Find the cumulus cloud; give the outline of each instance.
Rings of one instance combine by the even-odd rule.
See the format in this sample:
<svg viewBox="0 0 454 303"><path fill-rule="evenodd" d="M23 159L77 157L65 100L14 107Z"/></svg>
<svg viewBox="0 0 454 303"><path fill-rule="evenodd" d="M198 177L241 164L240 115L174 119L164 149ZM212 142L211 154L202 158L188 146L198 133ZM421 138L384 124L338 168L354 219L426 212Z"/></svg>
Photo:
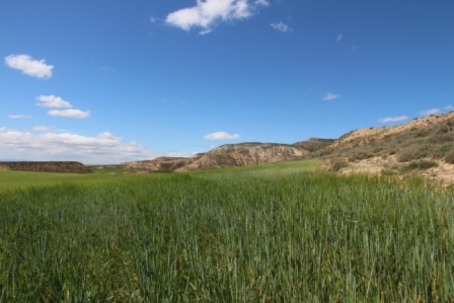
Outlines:
<svg viewBox="0 0 454 303"><path fill-rule="evenodd" d="M250 0L197 0L196 6L181 9L171 13L166 18L166 23L184 30L188 31L192 28L201 28L200 34L206 34L210 32L217 22L228 21L240 19L245 19L251 16L260 7L268 6L269 4L268 0L258 0L254 1Z"/></svg>
<svg viewBox="0 0 454 303"><path fill-rule="evenodd" d="M407 120L409 117L405 115L401 115L401 116L390 117L380 118L377 120L381 123L396 122L400 121Z"/></svg>
<svg viewBox="0 0 454 303"><path fill-rule="evenodd" d="M44 59L40 60L34 60L29 56L24 54L16 55L13 54L5 57L5 62L9 67L20 70L25 74L35 77L40 78L50 78L52 75L52 70L54 66L46 64Z"/></svg>
<svg viewBox="0 0 454 303"><path fill-rule="evenodd" d="M424 110L420 112L420 115L427 116L432 115L436 115L441 114L441 110L438 108L431 108L433 109Z"/></svg>
<svg viewBox="0 0 454 303"><path fill-rule="evenodd" d="M88 118L90 115L90 111L83 111L76 109L67 109L65 110L52 110L48 111L48 115L55 116L70 118L74 118L79 119Z"/></svg>
<svg viewBox="0 0 454 303"><path fill-rule="evenodd" d="M80 161L87 164L101 164L116 163L147 159L152 159L160 155L149 150L142 145L135 142L126 142L121 138L107 132L94 136L85 136L68 133L53 133L39 134L35 135L28 132L23 132L2 127L0 130L0 154L3 159L21 159L33 161L56 161L63 160Z"/></svg>
<svg viewBox="0 0 454 303"><path fill-rule="evenodd" d="M36 105L43 107L60 108L70 108L73 106L69 102L64 100L60 97L52 95L40 95L35 99L39 101Z"/></svg>
<svg viewBox="0 0 454 303"><path fill-rule="evenodd" d="M205 136L204 139L211 140L230 140L239 139L241 135L237 134L232 135L225 132L214 132L216 133L212 133Z"/></svg>
<svg viewBox="0 0 454 303"><path fill-rule="evenodd" d="M9 117L7 118L14 119L28 119L33 117L29 115L17 114L11 114L7 116Z"/></svg>
<svg viewBox="0 0 454 303"><path fill-rule="evenodd" d="M294 30L291 28L286 24L281 21L280 22L270 23L271 27L276 30L284 33L291 32Z"/></svg>
<svg viewBox="0 0 454 303"><path fill-rule="evenodd" d="M323 96L322 100L324 101L328 101L337 99L341 96L338 94L331 93L327 93Z"/></svg>

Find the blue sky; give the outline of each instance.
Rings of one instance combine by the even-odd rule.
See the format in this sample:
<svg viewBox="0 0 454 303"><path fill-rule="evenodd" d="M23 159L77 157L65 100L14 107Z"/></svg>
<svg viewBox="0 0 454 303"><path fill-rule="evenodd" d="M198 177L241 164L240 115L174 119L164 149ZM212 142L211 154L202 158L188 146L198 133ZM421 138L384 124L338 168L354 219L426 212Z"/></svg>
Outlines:
<svg viewBox="0 0 454 303"><path fill-rule="evenodd" d="M313 137L336 138L354 129L406 123L413 118L450 111L454 102L454 1L404 0L400 1L318 0L178 0L167 1L134 0L1 0L0 5L0 55L4 62L0 66L0 160L75 160L90 164L114 163L153 158L164 155L187 156L224 144L250 141L292 143Z"/></svg>

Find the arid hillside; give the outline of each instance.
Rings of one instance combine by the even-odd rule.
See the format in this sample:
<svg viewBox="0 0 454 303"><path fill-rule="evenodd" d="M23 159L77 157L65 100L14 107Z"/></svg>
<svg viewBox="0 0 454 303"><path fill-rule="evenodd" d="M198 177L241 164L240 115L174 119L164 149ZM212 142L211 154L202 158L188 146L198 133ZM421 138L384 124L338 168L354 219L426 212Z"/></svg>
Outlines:
<svg viewBox="0 0 454 303"><path fill-rule="evenodd" d="M161 157L151 160L122 163L121 166L125 169L140 169L153 172L190 171L204 169L238 166L244 166L288 160L294 160L306 158L310 155L309 151L297 145L278 144L268 143L243 143L239 144L231 144L220 146L206 153L197 154L188 158L181 158Z"/></svg>
<svg viewBox="0 0 454 303"><path fill-rule="evenodd" d="M434 115L424 118L414 119L408 123L391 127L369 128L356 130L342 136L330 145L311 154L312 157L320 157L326 161L322 169L338 171L342 173L367 172L386 174L417 174L450 182L454 179L454 112L441 115Z"/></svg>
<svg viewBox="0 0 454 303"><path fill-rule="evenodd" d="M49 161L45 162L31 161L20 161L16 162L0 162L0 170L9 170L32 171L59 172L66 173L89 173L92 171L87 167L82 164L83 163L72 161Z"/></svg>
<svg viewBox="0 0 454 303"><path fill-rule="evenodd" d="M189 158L181 158L163 157L151 160L124 163L120 165L123 169L150 172L190 171L194 170L238 166L243 166L287 160L295 160L305 158L320 158L325 161L320 170L336 171L343 174L354 173L377 173L391 175L417 174L450 182L454 179L454 112L441 115L434 115L423 118L416 118L405 124L388 127L358 129L350 132L337 139L327 139L313 138L292 144L262 143L247 143L223 145L203 154L198 154Z"/></svg>
<svg viewBox="0 0 454 303"><path fill-rule="evenodd" d="M336 139L328 139L312 138L292 144L266 143L251 142L236 144L228 144L217 147L208 152L197 154L191 157L161 157L151 160L128 162L117 165L106 165L89 168L78 162L0 162L0 170L19 170L87 173L94 169L102 169L114 172L146 173L155 172L179 172L238 166L246 166L273 162L295 160L307 158L320 158L324 161L320 171L335 171L343 174L358 173L377 173L387 175L396 175L415 174L451 183L454 179L454 112L445 114L428 116L424 118L417 118L407 123L390 127L369 128L354 130Z"/></svg>

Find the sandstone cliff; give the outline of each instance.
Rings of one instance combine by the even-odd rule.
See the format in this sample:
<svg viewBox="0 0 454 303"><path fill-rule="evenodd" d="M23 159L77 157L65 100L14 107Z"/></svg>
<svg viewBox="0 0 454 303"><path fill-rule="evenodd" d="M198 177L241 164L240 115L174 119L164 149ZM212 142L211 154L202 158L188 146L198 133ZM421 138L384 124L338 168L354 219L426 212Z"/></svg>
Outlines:
<svg viewBox="0 0 454 303"><path fill-rule="evenodd" d="M241 144L229 144L218 147L196 158L188 165L183 166L175 171L185 171L196 170L206 168L218 168L234 166L244 166L288 160L293 160L300 159L308 155L308 151L296 146L281 144L257 143L243 143Z"/></svg>
<svg viewBox="0 0 454 303"><path fill-rule="evenodd" d="M310 155L310 151L304 148L304 142L300 142L292 145L285 144L265 143L251 143L229 144L217 147L206 153L197 154L191 157L186 158L176 157L160 157L153 160L148 160L122 163L120 166L124 169L129 170L139 170L155 172L190 171L204 169L251 165L289 160L295 160L304 158ZM318 139L312 138L310 143L306 146L311 146L313 150L326 146L330 141L325 141L328 139Z"/></svg>

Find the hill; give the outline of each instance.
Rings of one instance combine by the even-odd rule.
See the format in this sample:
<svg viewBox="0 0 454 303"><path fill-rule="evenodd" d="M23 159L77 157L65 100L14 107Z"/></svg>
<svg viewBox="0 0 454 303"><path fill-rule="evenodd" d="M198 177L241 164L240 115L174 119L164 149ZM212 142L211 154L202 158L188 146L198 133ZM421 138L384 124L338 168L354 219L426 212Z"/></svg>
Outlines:
<svg viewBox="0 0 454 303"><path fill-rule="evenodd" d="M8 170L31 171L59 172L64 173L90 173L92 169L90 169L79 162L71 161L5 161L0 163L0 170Z"/></svg>
<svg viewBox="0 0 454 303"><path fill-rule="evenodd" d="M161 172L188 171L204 169L251 165L281 161L308 158L320 158L325 161L320 170L338 171L345 174L359 172L389 174L418 174L428 177L451 181L454 174L454 112L440 115L433 115L423 118L416 118L405 124L388 127L358 129L345 134L337 139L330 139L312 138L292 144L266 143L253 142L223 145L203 154L197 154L192 157L184 158L162 157L150 160L122 163L120 167L126 170L137 170L147 172Z"/></svg>
<svg viewBox="0 0 454 303"><path fill-rule="evenodd" d="M312 157L319 157L325 160L325 164L322 169L338 171L342 173L363 172L369 172L387 174L418 174L427 177L445 180L451 182L454 175L454 112L414 119L408 123L391 127L369 128L352 131L342 136L329 145L311 154Z"/></svg>

